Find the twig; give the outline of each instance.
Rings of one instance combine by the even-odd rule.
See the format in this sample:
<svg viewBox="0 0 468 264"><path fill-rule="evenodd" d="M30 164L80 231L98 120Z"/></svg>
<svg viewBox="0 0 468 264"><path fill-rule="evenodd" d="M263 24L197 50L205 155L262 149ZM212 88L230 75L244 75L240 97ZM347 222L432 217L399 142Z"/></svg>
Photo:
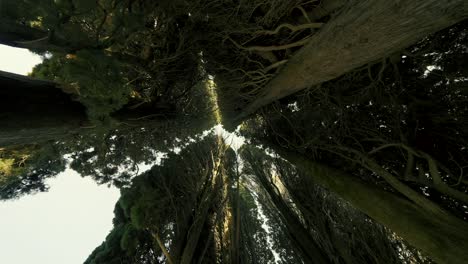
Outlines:
<svg viewBox="0 0 468 264"><path fill-rule="evenodd" d="M305 45L309 40L310 36L303 39L293 43L283 45L263 46L256 46L244 47L240 45L231 38L229 36L228 38L236 47L243 50L252 51L271 51L282 50L291 48Z"/></svg>
<svg viewBox="0 0 468 264"><path fill-rule="evenodd" d="M275 68L279 67L287 62L289 60L283 60L276 62L272 64L264 69L263 68L263 72L265 72L265 73Z"/></svg>
<svg viewBox="0 0 468 264"><path fill-rule="evenodd" d="M170 264L174 264L174 262L171 256L163 243L160 238L159 234L157 233L151 232L151 233L153 237L156 241L158 245L162 251L167 260L168 263Z"/></svg>
<svg viewBox="0 0 468 264"><path fill-rule="evenodd" d="M303 15L306 20L310 23L311 23L311 21L307 13L303 7L299 5L299 6L294 7L298 9L299 9Z"/></svg>
<svg viewBox="0 0 468 264"><path fill-rule="evenodd" d="M137 118L131 118L127 120L136 121L141 120L152 117L159 116L165 116L165 114L152 114L144 116Z"/></svg>
<svg viewBox="0 0 468 264"><path fill-rule="evenodd" d="M293 32L306 29L314 29L322 27L324 23L312 23L304 24L296 26L291 24L285 23L280 25L274 30L263 30L257 31L253 34L258 34L273 35L279 33L282 28L287 28L291 30Z"/></svg>
<svg viewBox="0 0 468 264"><path fill-rule="evenodd" d="M32 44L46 40L50 37L48 36L46 36L38 39L27 41L15 41L16 44L23 44L21 45L27 44L25 45L30 44Z"/></svg>

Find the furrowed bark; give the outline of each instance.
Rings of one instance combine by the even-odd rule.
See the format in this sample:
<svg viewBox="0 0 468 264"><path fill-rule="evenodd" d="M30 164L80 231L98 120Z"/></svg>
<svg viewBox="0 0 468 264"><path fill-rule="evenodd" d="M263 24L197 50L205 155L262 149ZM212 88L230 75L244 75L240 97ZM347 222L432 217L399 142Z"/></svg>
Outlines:
<svg viewBox="0 0 468 264"><path fill-rule="evenodd" d="M312 86L334 79L356 68L384 57L407 47L428 35L468 18L468 0L447 0L443 1L431 0L402 0L398 1L378 0L350 0L321 30L311 37L310 41L290 59L278 75L267 84L259 97L242 110L236 119L240 120L253 113L261 107L287 96Z"/></svg>
<svg viewBox="0 0 468 264"><path fill-rule="evenodd" d="M295 153L282 149L277 149L278 153L312 178L316 182L349 202L358 209L380 223L389 228L411 244L422 251L438 263L464 263L468 258L468 224L459 219L447 214L437 215L426 210L409 201L389 192L375 188L346 173L309 160Z"/></svg>

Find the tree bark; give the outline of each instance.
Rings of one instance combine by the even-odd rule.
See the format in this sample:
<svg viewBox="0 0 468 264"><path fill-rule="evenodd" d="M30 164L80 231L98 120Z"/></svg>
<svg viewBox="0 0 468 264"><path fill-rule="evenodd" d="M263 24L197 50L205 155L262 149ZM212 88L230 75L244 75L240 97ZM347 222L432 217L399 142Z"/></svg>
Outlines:
<svg viewBox="0 0 468 264"><path fill-rule="evenodd" d="M261 107L287 96L312 86L334 79L356 68L384 57L407 47L430 34L450 26L468 17L468 0L447 0L443 1L431 0L401 0L397 1L379 0L349 0L345 6L340 9L339 14L327 23L321 30L311 37L310 41L290 59L281 72L268 83L259 97L242 110L236 119L239 120L253 113Z"/></svg>
<svg viewBox="0 0 468 264"><path fill-rule="evenodd" d="M421 250L438 263L464 263L468 258L468 224L459 219L447 214L437 215L422 208L413 203L394 194L370 186L356 178L343 172L309 160L295 153L282 149L277 149L281 156L289 161L319 184L345 199L358 209L380 223L389 228L411 244Z"/></svg>
<svg viewBox="0 0 468 264"><path fill-rule="evenodd" d="M173 261L171 256L164 244L161 240L159 234L157 233L152 232L152 235L153 237L156 241L159 247L163 253L167 260L168 264L174 264L174 261Z"/></svg>
<svg viewBox="0 0 468 264"><path fill-rule="evenodd" d="M86 111L85 107L73 100L70 95L63 92L57 84L52 82L34 79L29 77L5 72L0 72L0 146L15 145L33 143L59 138L78 128L83 124L87 122Z"/></svg>
<svg viewBox="0 0 468 264"><path fill-rule="evenodd" d="M209 209L213 207L216 200L217 192L215 191L220 189L220 183L222 175L219 172L219 166L217 169L213 168L211 177L208 177L205 182L205 186L202 191L202 194L200 198L200 202L195 209L193 222L188 231L186 235L187 240L181 256L180 257L180 264L189 264L194 262L194 258L197 247L199 245L201 236L202 236L203 228L209 219L210 215ZM217 164L220 164L218 159Z"/></svg>
<svg viewBox="0 0 468 264"><path fill-rule="evenodd" d="M323 251L319 245L310 234L308 230L306 230L297 217L291 210L280 195L275 190L272 182L267 177L263 169L256 162L255 157L248 154L249 156L247 160L251 165L255 173L255 175L267 193L275 207L277 208L284 221L287 232L292 242L302 257L305 263L331 263L331 262L327 255L323 253Z"/></svg>
<svg viewBox="0 0 468 264"><path fill-rule="evenodd" d="M262 180L262 184L265 189L269 195L273 203L280 213L284 220L285 226L290 238L292 243L296 246L305 263L332 263L327 256L323 251L318 244L304 227L299 220L285 203L283 199L276 194L271 186L266 182L263 181L266 179Z"/></svg>
<svg viewBox="0 0 468 264"><path fill-rule="evenodd" d="M39 143L51 140L59 140L68 137L73 134L89 132L94 127L88 118L86 108L78 100L76 94L65 85L6 72L0 71L0 147ZM156 107L141 107L133 109L127 105L110 116L123 125L136 126L160 125L161 122L154 121L150 123L146 117L152 117L152 120L161 118L162 122L168 122L167 116Z"/></svg>

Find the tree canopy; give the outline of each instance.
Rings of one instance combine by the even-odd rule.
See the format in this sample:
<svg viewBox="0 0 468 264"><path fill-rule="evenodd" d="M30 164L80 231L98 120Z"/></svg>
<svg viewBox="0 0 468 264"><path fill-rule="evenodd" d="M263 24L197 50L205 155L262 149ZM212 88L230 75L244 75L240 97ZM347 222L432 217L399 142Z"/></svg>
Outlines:
<svg viewBox="0 0 468 264"><path fill-rule="evenodd" d="M344 263L464 263L468 258L468 180L466 175L468 126L467 114L468 82L468 5L466 1L302 0L196 0L149 1L145 0L15 0L0 1L0 44L28 49L44 58L27 77L0 71L0 199L11 199L48 190L44 180L70 168L99 183L120 187L121 197L115 206L113 228L103 243L91 253L85 263ZM147 172L139 171L142 164L153 166Z"/></svg>

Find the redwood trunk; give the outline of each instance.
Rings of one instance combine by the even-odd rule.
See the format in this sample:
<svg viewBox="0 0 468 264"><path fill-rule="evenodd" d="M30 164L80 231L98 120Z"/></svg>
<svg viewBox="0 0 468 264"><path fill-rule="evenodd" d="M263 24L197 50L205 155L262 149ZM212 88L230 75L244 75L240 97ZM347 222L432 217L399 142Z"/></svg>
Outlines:
<svg viewBox="0 0 468 264"><path fill-rule="evenodd" d="M36 143L53 139L57 139L82 126L87 120L85 108L79 103L71 99L70 95L65 93L53 82L39 80L15 74L0 71L0 147L3 146Z"/></svg>
<svg viewBox="0 0 468 264"><path fill-rule="evenodd" d="M284 201L280 195L276 193L272 184L264 173L263 169L254 164L255 160L250 160L249 162L254 169L256 177L258 178L262 186L268 194L272 202L278 210L284 221L285 226L291 241L302 257L305 263L330 263L328 256L323 251L318 244L304 227ZM249 158L254 159L254 156Z"/></svg>
<svg viewBox="0 0 468 264"><path fill-rule="evenodd" d="M397 1L381 0L350 0L319 32L315 34L307 44L291 58L281 72L266 85L262 94L244 109L237 119L239 120L256 111L261 107L287 96L307 88L336 78L358 67L390 55L411 45L426 36L468 18L468 0L401 0Z"/></svg>
<svg viewBox="0 0 468 264"><path fill-rule="evenodd" d="M396 195L369 185L350 175L309 160L301 156L283 149L277 149L282 156L302 170L316 182L349 202L358 209L380 223L389 228L411 244L422 251L438 263L465 263L468 258L468 224L459 219L447 214L434 214L425 210L413 203Z"/></svg>
<svg viewBox="0 0 468 264"><path fill-rule="evenodd" d="M62 86L54 82L36 79L29 77L6 72L0 71L0 148L7 146L39 143L51 140L59 140L76 133L87 133L93 128L87 116L86 109L81 103L73 99L75 95L67 93ZM158 109L149 107L147 108L141 107L134 109L124 107L124 108L112 114L112 118L129 127L140 126L157 126L166 123L169 119ZM141 117L159 115L150 120Z"/></svg>

